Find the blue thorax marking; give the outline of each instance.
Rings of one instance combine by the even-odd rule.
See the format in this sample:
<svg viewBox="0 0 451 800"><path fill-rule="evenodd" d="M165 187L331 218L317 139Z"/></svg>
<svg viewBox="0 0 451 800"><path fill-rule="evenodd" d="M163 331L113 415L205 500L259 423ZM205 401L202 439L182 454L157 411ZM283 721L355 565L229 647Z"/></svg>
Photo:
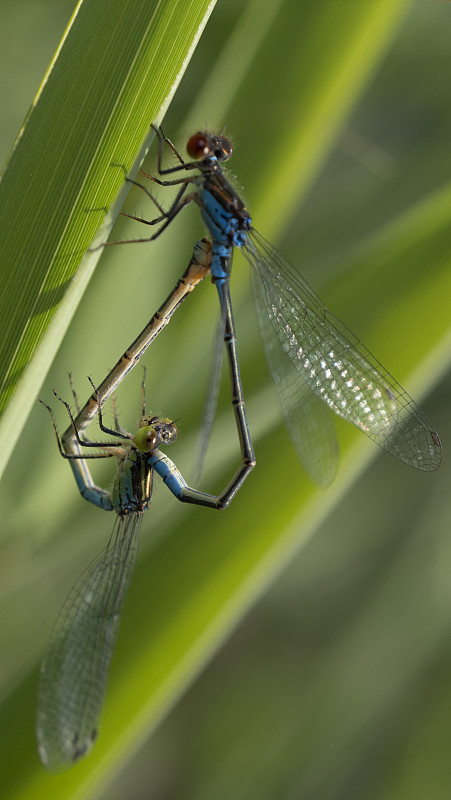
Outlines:
<svg viewBox="0 0 451 800"><path fill-rule="evenodd" d="M207 189L200 189L201 209L202 217L214 241L221 243L228 248L229 252L234 247L242 247L246 241L246 231L251 227L251 221L249 216L244 221L245 229L243 231L243 225L231 211L220 202L219 198Z"/></svg>

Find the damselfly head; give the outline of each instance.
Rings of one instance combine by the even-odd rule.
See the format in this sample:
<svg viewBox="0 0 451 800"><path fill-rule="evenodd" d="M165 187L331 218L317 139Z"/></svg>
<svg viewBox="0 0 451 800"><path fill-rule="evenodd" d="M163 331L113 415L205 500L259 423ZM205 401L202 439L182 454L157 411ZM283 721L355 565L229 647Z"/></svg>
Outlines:
<svg viewBox="0 0 451 800"><path fill-rule="evenodd" d="M177 438L177 428L174 422L169 419L151 415L144 415L140 420L139 429L134 437L134 442L138 450L143 453L150 452L156 449L161 445L171 444Z"/></svg>
<svg viewBox="0 0 451 800"><path fill-rule="evenodd" d="M225 137L212 135L207 132L198 132L191 136L187 144L187 152L192 159L197 160L213 156L219 161L225 161L229 160L232 154L232 146L229 140Z"/></svg>

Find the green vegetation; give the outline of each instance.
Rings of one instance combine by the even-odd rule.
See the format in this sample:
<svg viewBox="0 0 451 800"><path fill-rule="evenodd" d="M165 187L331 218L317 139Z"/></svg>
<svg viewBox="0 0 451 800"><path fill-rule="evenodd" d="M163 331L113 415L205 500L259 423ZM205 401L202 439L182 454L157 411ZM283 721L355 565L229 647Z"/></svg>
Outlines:
<svg viewBox="0 0 451 800"><path fill-rule="evenodd" d="M109 17L102 27L96 3L85 0L78 14L92 14L99 27L83 25L68 46L92 53L82 64L115 64L85 79L72 56L73 84L55 85L47 123L30 142L21 184L5 178L1 188L17 206L0 207L14 245L1 251L2 322L14 336L8 344L2 331L2 365L19 393L2 430L2 453L19 438L1 485L2 531L1 636L2 654L1 777L10 798L185 798L193 800L368 797L417 800L445 796L448 788L450 605L448 476L446 462L436 475L417 474L381 453L348 425L338 423L343 466L328 492L317 490L303 473L279 419L256 330L246 265L237 257L232 282L242 375L259 464L230 509L222 514L183 507L159 486L143 526L142 548L125 610L98 744L89 759L62 777L47 776L38 762L33 733L37 666L52 623L74 580L105 543L114 520L79 499L69 469L60 461L47 416L34 400L38 393L49 402L52 388L68 398L68 370L83 401L89 390L86 374L99 381L171 289L203 230L195 208L187 210L157 244L116 247L105 252L71 321L95 264L84 261L76 282L68 283L107 207L123 189L121 165L136 166L151 121L168 98L207 3L148 3L148 9L168 21L158 34L139 17L139 2L105 4ZM363 340L423 406L445 441L450 420L446 386L427 398L449 363L450 238L449 107L451 3L368 2L249 2L217 5L165 118L165 129L181 148L195 127L224 127L236 146L230 168L243 190L257 228L296 263L327 303ZM189 479L202 407L218 301L207 282L193 294L147 355L148 393L153 410L177 418L181 437L169 454ZM16 121L1 144L5 154L64 26L52 31L53 3L40 10L25 1L2 52L3 70L13 76L22 100L14 97ZM217 490L234 471L237 449L225 378L219 413L201 488ZM139 369L122 386L118 401L122 424L132 428L139 411ZM150 740L146 739L257 600L261 600L216 660ZM19 51L34 54L27 19L43 49L43 31L48 31L47 52L38 51L28 77L12 67ZM155 68L155 93L141 106L146 58L161 45L165 53ZM131 213L149 214L143 193L130 192L124 205ZM120 221L111 238L131 238L143 228ZM45 146L67 124L67 149ZM96 144L91 114L106 122ZM70 321L71 325L42 388L41 383ZM20 360L17 345L24 329L29 337ZM41 308L27 302L51 290ZM29 368L25 361L37 340L41 343ZM100 467L99 482L108 483L108 468ZM23 243L27 261L18 259L17 242ZM66 423L61 408L55 408L61 430ZM90 112L78 115L87 96ZM6 256L19 260L11 273ZM145 168L152 170L154 147ZM51 225L61 213L61 228Z"/></svg>

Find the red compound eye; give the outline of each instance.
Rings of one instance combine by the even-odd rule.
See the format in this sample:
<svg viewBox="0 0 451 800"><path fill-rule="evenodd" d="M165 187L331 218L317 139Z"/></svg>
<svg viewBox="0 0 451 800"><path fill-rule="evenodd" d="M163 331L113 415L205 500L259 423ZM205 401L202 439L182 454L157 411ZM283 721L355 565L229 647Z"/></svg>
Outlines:
<svg viewBox="0 0 451 800"><path fill-rule="evenodd" d="M209 136L203 133L198 132L190 137L187 143L187 151L189 156L193 159L197 160L208 156L211 152L211 141Z"/></svg>

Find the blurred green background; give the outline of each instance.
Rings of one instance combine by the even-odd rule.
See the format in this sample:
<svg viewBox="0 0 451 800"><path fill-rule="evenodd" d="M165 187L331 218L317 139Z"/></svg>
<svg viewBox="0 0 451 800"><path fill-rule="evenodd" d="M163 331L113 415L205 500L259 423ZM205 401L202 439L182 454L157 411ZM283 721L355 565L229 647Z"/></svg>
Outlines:
<svg viewBox="0 0 451 800"><path fill-rule="evenodd" d="M357 2L326 2L314 11L309 0L274 3L219 1L164 122L166 130L181 147L195 127L225 127L236 148L231 165L261 233L275 241L321 295L420 402L439 432L445 452L442 468L434 475L419 474L393 460L340 421L337 426L344 459L336 482L326 493L315 489L302 471L279 419L256 330L247 270L237 258L232 281L242 374L259 465L231 507L222 515L181 507L159 487L144 523L140 561L131 586L113 666L99 743L87 762L63 777L46 776L37 760L33 732L37 666L57 612L73 581L105 543L113 521L78 498L69 469L59 460L46 413L36 404L1 486L1 668L0 777L10 797L153 798L290 798L449 798L451 789L451 689L450 472L445 453L450 436L449 317L449 225L433 228L438 216L449 219L451 3L403 2L385 30L359 27ZM203 229L193 208L176 221L173 232L150 248L120 247L106 251L40 395L49 402L52 388L68 395L67 372L71 369L82 400L88 391L86 374L99 381L175 283ZM195 292L145 358L152 409L179 418L180 438L169 453L189 480L209 365L211 336L218 309L207 284ZM3 163L73 9L71 2L0 4L2 111L0 146ZM237 456L225 381L203 489L220 489L232 474ZM140 371L135 371L119 394L121 421L131 428L138 414ZM314 109L321 141L312 158L297 145ZM362 74L357 74L357 55L339 94L334 80L349 53L361 53ZM143 196L131 193L125 207L136 214L147 213ZM158 687L144 706L136 674ZM112 238L134 237L137 228L119 221ZM178 698L213 656L212 661L178 703ZM108 469L99 469L99 482L108 483Z"/></svg>

